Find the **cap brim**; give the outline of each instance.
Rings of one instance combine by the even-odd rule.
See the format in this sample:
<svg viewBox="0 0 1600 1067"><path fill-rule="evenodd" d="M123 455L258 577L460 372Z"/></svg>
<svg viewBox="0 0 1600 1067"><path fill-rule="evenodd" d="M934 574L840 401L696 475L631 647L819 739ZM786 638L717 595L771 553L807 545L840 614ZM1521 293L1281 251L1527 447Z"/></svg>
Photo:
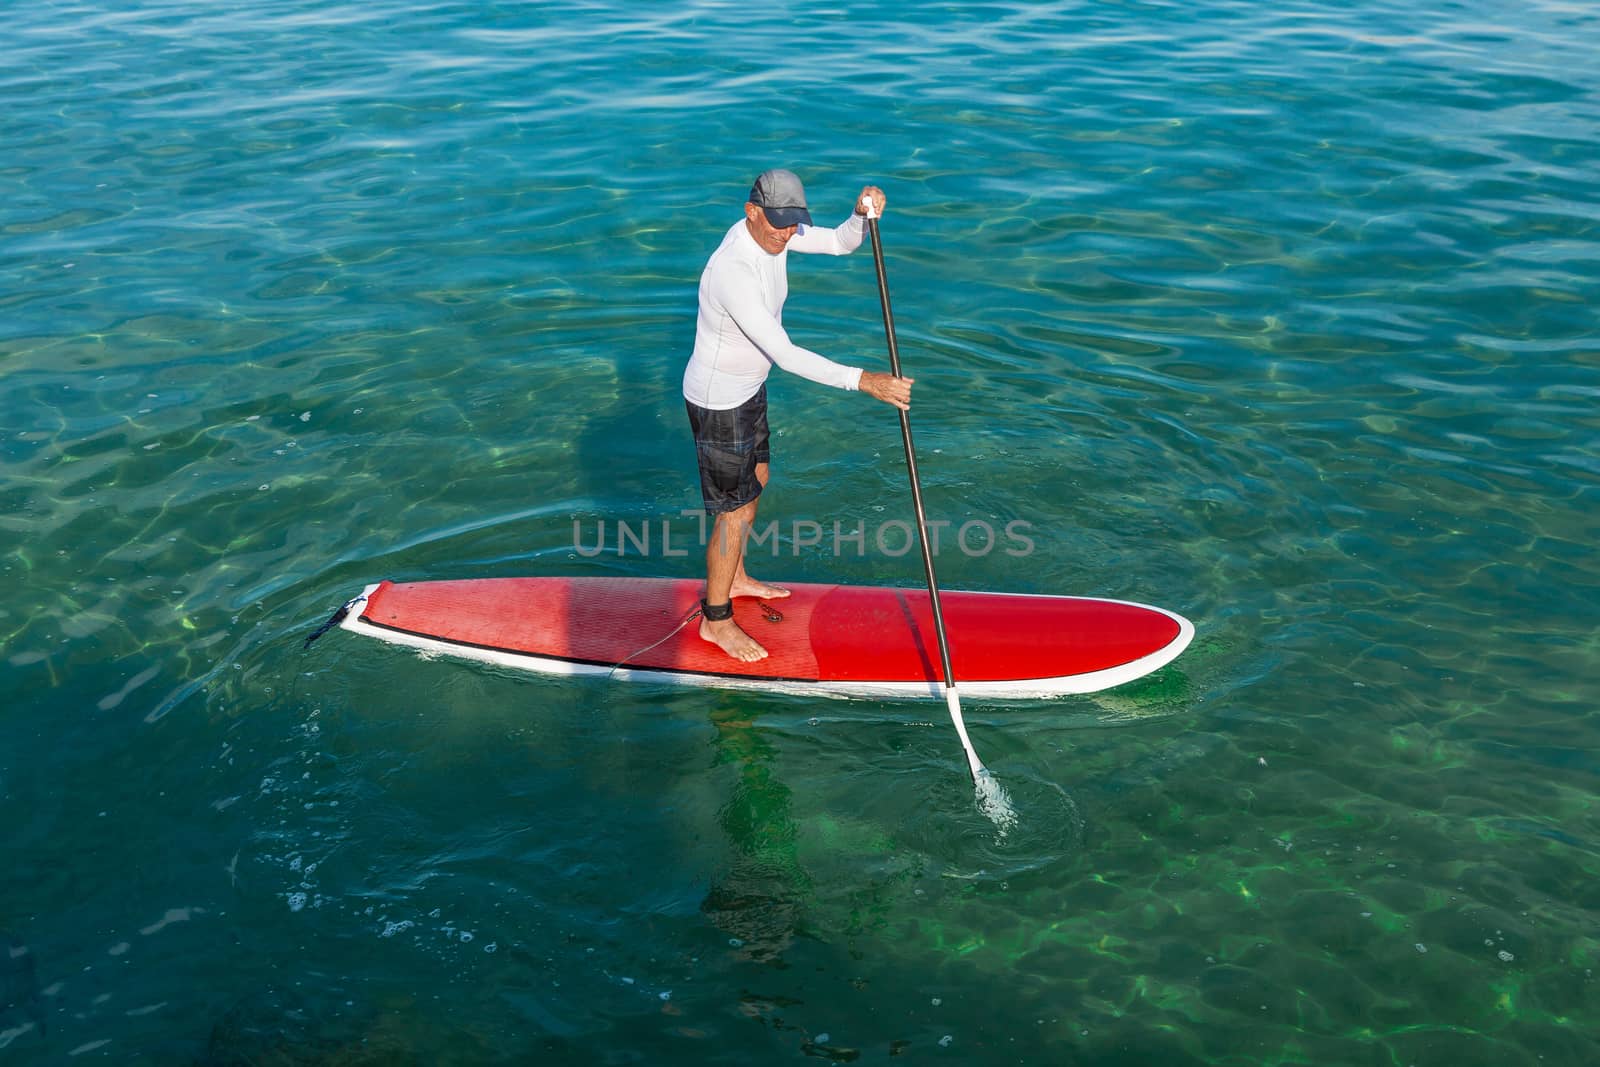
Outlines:
<svg viewBox="0 0 1600 1067"><path fill-rule="evenodd" d="M812 220L808 210L802 207L766 207L762 209L769 224L776 228L781 229L800 224L807 225L812 225Z"/></svg>

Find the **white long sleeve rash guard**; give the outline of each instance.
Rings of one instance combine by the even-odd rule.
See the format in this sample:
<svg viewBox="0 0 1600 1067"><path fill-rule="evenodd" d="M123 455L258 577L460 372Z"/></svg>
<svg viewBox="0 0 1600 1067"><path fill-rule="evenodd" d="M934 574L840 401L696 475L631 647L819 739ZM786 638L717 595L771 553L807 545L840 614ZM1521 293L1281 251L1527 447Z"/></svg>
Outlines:
<svg viewBox="0 0 1600 1067"><path fill-rule="evenodd" d="M782 310L787 294L787 256L789 251L840 255L852 252L863 242L864 217L854 214L835 229L800 226L783 252L772 256L757 244L743 219L732 226L708 262L700 281L696 341L683 378L683 395L696 406L722 411L739 406L760 391L773 364L818 383L848 390L858 390L862 369L841 365L793 343L782 326Z"/></svg>

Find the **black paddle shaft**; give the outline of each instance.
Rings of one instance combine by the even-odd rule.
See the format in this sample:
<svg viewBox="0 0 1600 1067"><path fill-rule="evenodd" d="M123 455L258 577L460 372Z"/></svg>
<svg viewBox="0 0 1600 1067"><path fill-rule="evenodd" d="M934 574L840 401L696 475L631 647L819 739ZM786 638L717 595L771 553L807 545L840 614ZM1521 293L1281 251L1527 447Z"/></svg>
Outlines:
<svg viewBox="0 0 1600 1067"><path fill-rule="evenodd" d="M925 573L946 686L953 687L955 682L930 545L908 413L905 409L899 409L900 424L921 545ZM892 376L902 377L878 222L876 218L869 216L868 221L871 236Z"/></svg>

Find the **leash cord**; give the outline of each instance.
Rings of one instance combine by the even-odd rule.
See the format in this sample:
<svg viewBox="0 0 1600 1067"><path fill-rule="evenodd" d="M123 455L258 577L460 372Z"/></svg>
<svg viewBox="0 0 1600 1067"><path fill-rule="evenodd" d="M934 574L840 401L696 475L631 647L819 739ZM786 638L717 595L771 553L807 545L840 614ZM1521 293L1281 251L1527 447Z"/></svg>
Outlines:
<svg viewBox="0 0 1600 1067"><path fill-rule="evenodd" d="M627 663L659 646L674 637L690 622L702 614L702 607L696 606L665 636L651 644L639 649L615 664L608 670L608 677L612 676Z"/></svg>

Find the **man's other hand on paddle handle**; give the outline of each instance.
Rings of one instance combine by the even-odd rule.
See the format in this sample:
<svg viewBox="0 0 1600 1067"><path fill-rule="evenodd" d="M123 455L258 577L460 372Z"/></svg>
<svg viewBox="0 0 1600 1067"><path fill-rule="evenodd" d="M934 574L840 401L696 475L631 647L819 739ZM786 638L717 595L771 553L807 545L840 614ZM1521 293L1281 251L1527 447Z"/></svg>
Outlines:
<svg viewBox="0 0 1600 1067"><path fill-rule="evenodd" d="M863 188L856 201L855 214L876 218L881 217L886 205L886 196L883 190L876 186L868 185ZM869 203L875 210L869 211Z"/></svg>
<svg viewBox="0 0 1600 1067"><path fill-rule="evenodd" d="M901 410L909 410L913 378L898 378L890 374L879 372L864 371L861 376L858 389Z"/></svg>

